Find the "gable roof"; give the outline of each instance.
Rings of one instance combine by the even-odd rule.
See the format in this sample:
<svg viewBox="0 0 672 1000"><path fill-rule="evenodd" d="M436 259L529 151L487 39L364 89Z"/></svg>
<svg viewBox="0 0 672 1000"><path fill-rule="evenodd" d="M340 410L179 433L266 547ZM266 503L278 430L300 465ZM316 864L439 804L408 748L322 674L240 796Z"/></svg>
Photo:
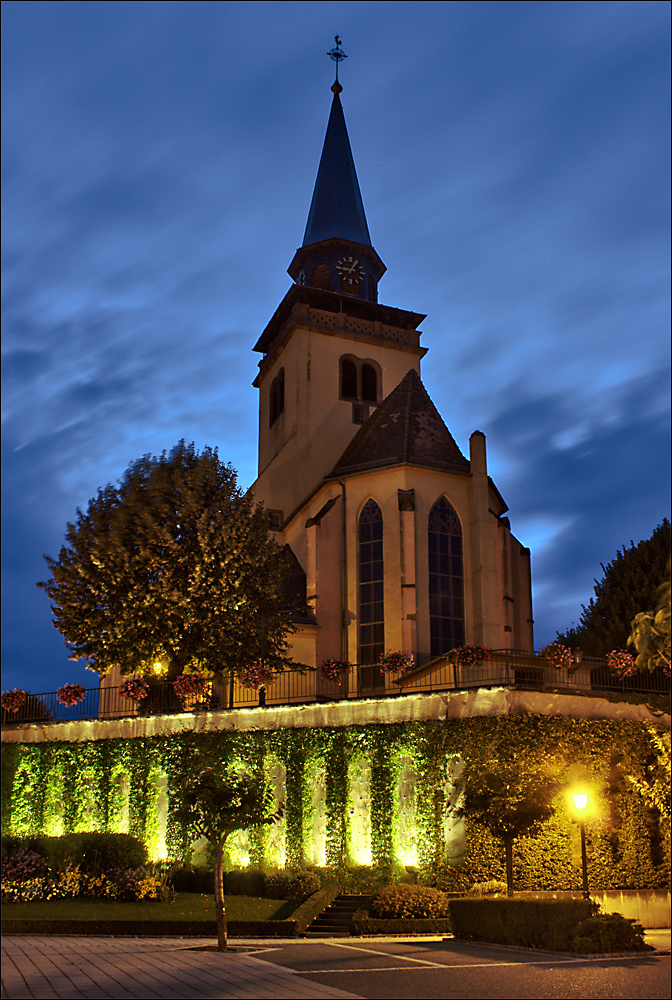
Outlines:
<svg viewBox="0 0 672 1000"><path fill-rule="evenodd" d="M417 372L411 369L399 384L379 406L354 437L332 471L326 478L334 478L349 474L397 465L413 465L465 474L470 474L470 462L463 456L431 400Z"/></svg>

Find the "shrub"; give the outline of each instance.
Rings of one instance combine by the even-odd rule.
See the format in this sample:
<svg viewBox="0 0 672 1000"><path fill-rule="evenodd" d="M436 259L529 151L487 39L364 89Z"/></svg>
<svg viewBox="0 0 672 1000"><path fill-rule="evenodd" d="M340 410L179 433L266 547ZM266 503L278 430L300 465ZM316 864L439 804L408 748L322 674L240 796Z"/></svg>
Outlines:
<svg viewBox="0 0 672 1000"><path fill-rule="evenodd" d="M42 856L26 847L20 847L13 853L2 857L2 882L11 881L22 882L43 875L45 868L45 862Z"/></svg>
<svg viewBox="0 0 672 1000"><path fill-rule="evenodd" d="M265 879L264 874L261 870L253 868L233 869L224 874L224 888L226 894L232 895L263 897L265 893L264 887ZM212 884L214 887L214 872Z"/></svg>
<svg viewBox="0 0 672 1000"><path fill-rule="evenodd" d="M506 882L495 880L489 880L489 881L473 884L466 894L469 897L479 897L507 892L507 886Z"/></svg>
<svg viewBox="0 0 672 1000"><path fill-rule="evenodd" d="M582 920L568 941L561 942L561 950L570 950L582 953L606 953L610 952L651 950L651 946L646 945L643 939L644 927L632 919L628 919L617 913L599 914Z"/></svg>
<svg viewBox="0 0 672 1000"><path fill-rule="evenodd" d="M454 899L450 900L450 916L455 937L508 945L564 950L567 942L581 922L595 915L599 906L590 900L578 899L526 899L502 897Z"/></svg>
<svg viewBox="0 0 672 1000"><path fill-rule="evenodd" d="M136 838L126 834L92 833L70 834L62 837L18 838L3 838L3 855L12 856L22 849L28 849L43 857L48 870L62 872L76 866L91 871L114 869L136 868L147 863L147 852L144 844Z"/></svg>
<svg viewBox="0 0 672 1000"><path fill-rule="evenodd" d="M167 882L166 878L143 867L116 870L106 873L109 879L116 883L117 889L117 899L130 901L145 900L171 900L174 896L174 889Z"/></svg>
<svg viewBox="0 0 672 1000"><path fill-rule="evenodd" d="M118 869L137 868L146 864L147 860L147 851L145 846L140 840L127 834L95 833L79 834L81 841L78 852L78 860L87 870L96 871Z"/></svg>
<svg viewBox="0 0 672 1000"><path fill-rule="evenodd" d="M302 902L307 899L319 890L321 886L320 878L316 874L301 870L297 870L289 873L288 894L286 898ZM269 891L268 896L272 898Z"/></svg>
<svg viewBox="0 0 672 1000"><path fill-rule="evenodd" d="M372 917L385 919L408 918L441 918L449 916L449 907L448 900L444 893L439 890L423 886L400 884L387 887L381 891L372 903L370 911Z"/></svg>

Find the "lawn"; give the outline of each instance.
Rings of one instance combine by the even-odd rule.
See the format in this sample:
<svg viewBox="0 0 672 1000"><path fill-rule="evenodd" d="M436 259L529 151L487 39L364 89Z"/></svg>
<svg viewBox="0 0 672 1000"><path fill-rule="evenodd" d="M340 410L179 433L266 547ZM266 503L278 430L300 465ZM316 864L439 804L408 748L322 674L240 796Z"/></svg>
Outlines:
<svg viewBox="0 0 672 1000"><path fill-rule="evenodd" d="M116 902L81 898L6 904L3 908L3 919L74 920L126 920L130 922L153 921L188 921L215 920L214 896L192 893L177 893L173 902L140 901L136 902ZM298 905L292 901L240 896L225 896L225 912L229 921L260 921L288 919Z"/></svg>

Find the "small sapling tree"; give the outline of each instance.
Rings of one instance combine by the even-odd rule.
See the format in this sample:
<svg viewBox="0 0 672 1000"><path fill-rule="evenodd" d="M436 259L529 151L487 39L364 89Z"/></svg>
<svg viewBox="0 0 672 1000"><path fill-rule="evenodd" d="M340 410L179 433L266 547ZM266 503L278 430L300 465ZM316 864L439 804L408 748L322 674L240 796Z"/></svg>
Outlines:
<svg viewBox="0 0 672 1000"><path fill-rule="evenodd" d="M218 940L217 951L227 951L227 921L225 908L223 874L223 858L227 838L235 831L273 823L283 816L283 804L276 804L272 790L264 788L262 780L247 776L234 776L218 773L213 768L206 768L188 775L183 786L173 793L175 813L193 834L206 838L213 850L215 865L214 892Z"/></svg>
<svg viewBox="0 0 672 1000"><path fill-rule="evenodd" d="M505 847L507 888L508 895L513 895L513 844L517 838L535 833L556 812L552 802L559 789L559 784L554 780L540 775L526 775L514 769L503 767L496 772L488 771L469 775L467 781L465 810L468 817L475 819L484 825L492 835L503 842Z"/></svg>

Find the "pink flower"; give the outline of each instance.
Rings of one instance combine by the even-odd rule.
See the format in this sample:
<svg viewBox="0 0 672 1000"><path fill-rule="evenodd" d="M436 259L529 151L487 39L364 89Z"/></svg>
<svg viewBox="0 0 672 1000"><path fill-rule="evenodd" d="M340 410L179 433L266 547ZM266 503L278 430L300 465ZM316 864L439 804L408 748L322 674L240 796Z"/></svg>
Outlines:
<svg viewBox="0 0 672 1000"><path fill-rule="evenodd" d="M258 689L264 687L273 681L275 674L272 668L259 662L243 667L240 677L242 685L246 688L251 689Z"/></svg>
<svg viewBox="0 0 672 1000"><path fill-rule="evenodd" d="M139 701L146 697L149 691L149 685L147 681L142 678L137 677L130 678L122 682L118 690L121 697L127 698Z"/></svg>
<svg viewBox="0 0 672 1000"><path fill-rule="evenodd" d="M57 700L62 704L69 706L73 706L84 700L85 696L85 689L80 683L66 683L59 688L56 693Z"/></svg>
<svg viewBox="0 0 672 1000"><path fill-rule="evenodd" d="M381 655L378 665L381 670L386 673L399 672L410 670L414 667L415 663L414 658L411 654L405 654L402 652L389 652Z"/></svg>
<svg viewBox="0 0 672 1000"><path fill-rule="evenodd" d="M606 657L607 663L611 671L620 679L637 674L637 668L635 660L631 653L625 650L612 650Z"/></svg>
<svg viewBox="0 0 672 1000"><path fill-rule="evenodd" d="M1 707L5 710L11 712L17 712L25 702L27 698L27 693L25 690L16 688L11 691L3 692L0 699Z"/></svg>
<svg viewBox="0 0 672 1000"><path fill-rule="evenodd" d="M347 673L350 668L350 664L347 660L333 659L325 659L320 666L320 671L324 678L328 680L335 681L340 685L343 676Z"/></svg>

